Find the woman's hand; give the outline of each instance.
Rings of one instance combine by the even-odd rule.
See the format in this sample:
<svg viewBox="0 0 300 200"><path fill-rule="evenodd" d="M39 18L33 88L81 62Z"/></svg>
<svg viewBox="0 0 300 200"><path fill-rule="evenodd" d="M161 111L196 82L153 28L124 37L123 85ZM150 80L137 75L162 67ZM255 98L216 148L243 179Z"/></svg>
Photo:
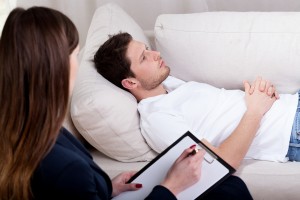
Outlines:
<svg viewBox="0 0 300 200"><path fill-rule="evenodd" d="M127 181L137 172L131 171L127 172L125 172L118 175L114 178L112 180L113 191L112 194L113 197L118 195L123 192L128 191L132 191L140 189L142 186L142 184L136 183L128 183L127 185Z"/></svg>
<svg viewBox="0 0 300 200"><path fill-rule="evenodd" d="M202 164L204 157L205 151L203 150L199 150L196 154L189 156L189 154L193 151L196 146L197 145L194 145L184 151L175 162L169 170L165 179L161 184L163 186L169 189L175 196L179 193L195 183L200 179L201 175L201 170Z"/></svg>

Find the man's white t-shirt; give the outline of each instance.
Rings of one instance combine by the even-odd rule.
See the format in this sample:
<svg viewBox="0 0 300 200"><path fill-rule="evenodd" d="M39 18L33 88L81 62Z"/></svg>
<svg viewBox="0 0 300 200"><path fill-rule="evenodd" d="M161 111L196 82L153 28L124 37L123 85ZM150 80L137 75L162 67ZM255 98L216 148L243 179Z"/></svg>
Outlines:
<svg viewBox="0 0 300 200"><path fill-rule="evenodd" d="M204 138L210 142L215 146L219 146L236 128L246 110L246 106L244 98L244 92L240 90L228 90L216 88L207 84L195 82L185 82L170 76L163 83L164 87L169 93L153 97L147 98L139 102L138 107L141 119L141 131L147 142L155 151L160 152L162 151L187 131L191 132L200 139ZM275 102L270 110L264 115L259 129L255 137L245 158L284 162L286 161L286 156L288 149L290 136L298 101L298 94L285 94L280 96L280 99Z"/></svg>

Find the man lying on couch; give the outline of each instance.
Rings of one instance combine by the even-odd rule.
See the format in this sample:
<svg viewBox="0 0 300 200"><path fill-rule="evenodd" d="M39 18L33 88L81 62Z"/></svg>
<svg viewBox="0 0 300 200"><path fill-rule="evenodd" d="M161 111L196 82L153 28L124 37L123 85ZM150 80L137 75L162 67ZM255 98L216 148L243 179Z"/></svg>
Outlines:
<svg viewBox="0 0 300 200"><path fill-rule="evenodd" d="M281 95L280 100L276 101L279 97L274 87L269 82L258 78L251 86L248 82L244 83L245 91L219 89L203 83L191 82L185 82L170 76L170 69L161 58L159 52L149 50L143 43L136 41L127 33L120 33L112 37L101 46L95 55L94 60L97 71L105 78L119 87L132 93L139 103L138 108L141 118L141 131L148 143L155 151L160 152L187 131L191 131L207 145L236 169L244 157L248 158L275 161L285 162L287 153L291 155L292 146L289 150L289 139L297 136L295 132L291 134L298 99L298 95ZM289 159L298 160L297 154Z"/></svg>

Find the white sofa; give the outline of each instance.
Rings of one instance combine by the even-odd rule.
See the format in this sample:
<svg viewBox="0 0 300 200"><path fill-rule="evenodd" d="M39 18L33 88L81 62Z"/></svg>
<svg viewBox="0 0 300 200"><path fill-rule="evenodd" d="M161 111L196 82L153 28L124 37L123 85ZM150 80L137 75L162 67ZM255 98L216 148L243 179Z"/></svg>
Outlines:
<svg viewBox="0 0 300 200"><path fill-rule="evenodd" d="M208 83L218 87L223 87L229 89L241 89L243 79L253 80L258 74L271 80L277 87L280 92L295 93L300 87L300 13L275 13L251 12L247 13L233 12L210 12L198 14L184 14L162 15L158 17L153 33L144 33L131 17L115 4L108 4L98 8L95 13L88 32L85 45L82 49L80 66L70 106L70 116L66 119L65 126L79 137L83 137L85 142L94 147L91 149L95 162L112 177L123 171L130 170L139 170L157 155L147 144L139 130L139 120L135 100L132 95L112 85L97 73L91 61L96 50L108 38L108 34L112 34L122 31L129 32L136 39L144 42L153 48L160 51L166 63L170 65L172 74L185 80L194 80ZM300 163L292 162L280 163L252 160L244 160L243 164L236 173L246 182L254 199L278 199L294 200L300 198Z"/></svg>

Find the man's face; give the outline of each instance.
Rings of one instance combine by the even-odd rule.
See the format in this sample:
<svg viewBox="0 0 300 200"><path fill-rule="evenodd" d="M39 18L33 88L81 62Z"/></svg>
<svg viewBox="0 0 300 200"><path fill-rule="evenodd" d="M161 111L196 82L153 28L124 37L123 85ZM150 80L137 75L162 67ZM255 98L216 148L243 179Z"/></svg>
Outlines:
<svg viewBox="0 0 300 200"><path fill-rule="evenodd" d="M152 51L147 48L145 44L134 40L132 40L129 44L126 55L132 63L130 67L132 71L135 75L141 87L147 90L153 89L160 85L168 76L170 72L170 67L166 66L164 62L160 56L160 53L156 51Z"/></svg>

